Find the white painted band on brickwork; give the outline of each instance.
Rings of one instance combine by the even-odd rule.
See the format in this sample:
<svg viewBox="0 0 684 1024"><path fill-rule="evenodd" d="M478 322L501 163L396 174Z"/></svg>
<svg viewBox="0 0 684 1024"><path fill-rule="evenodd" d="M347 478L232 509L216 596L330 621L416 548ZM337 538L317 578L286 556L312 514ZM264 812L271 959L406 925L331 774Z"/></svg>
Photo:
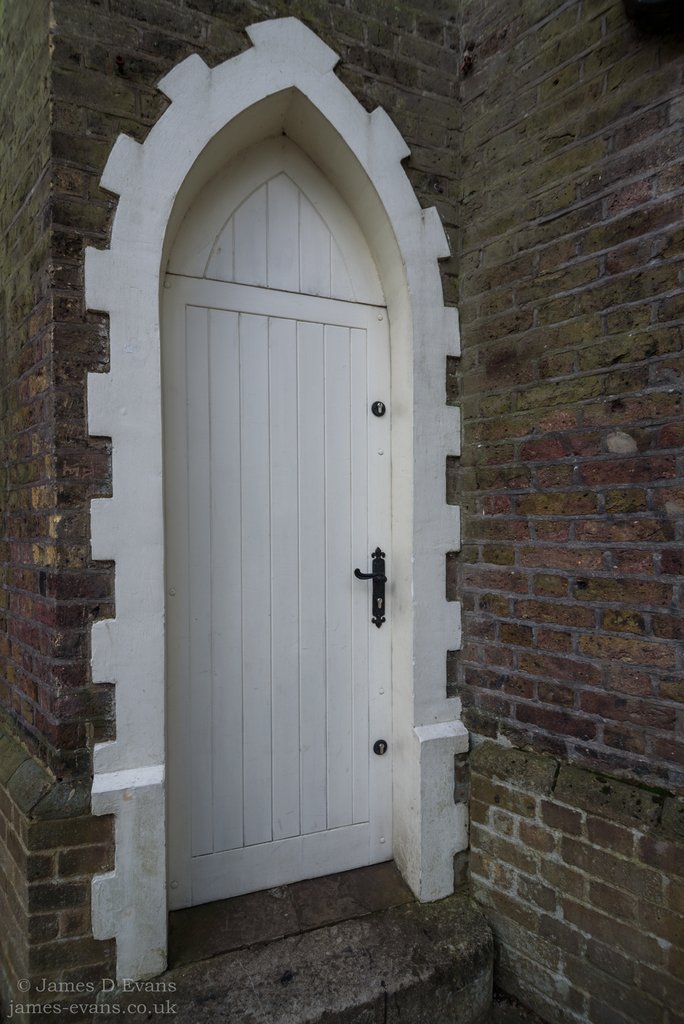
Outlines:
<svg viewBox="0 0 684 1024"><path fill-rule="evenodd" d="M119 976L142 977L162 970L166 948L164 799L162 781L122 789L122 776L143 769L154 770L165 763L164 678L164 563L159 290L167 249L191 200L230 157L270 135L285 131L320 167L353 211L376 260L387 300L392 339L393 466L393 669L395 769L394 808L396 858L403 873L421 900L446 896L453 886L448 857L466 844L465 809L444 806L451 754L463 740L459 701L446 698L445 652L460 645L459 606L445 601L445 554L459 547L459 509L445 505L445 459L460 452L459 411L445 406L445 356L459 354L458 321L455 312L444 308L438 261L450 251L436 210L422 211L400 162L409 154L405 143L384 110L368 114L333 73L338 57L297 19L289 18L261 23L247 30L254 47L211 71L198 56L190 57L164 77L159 86L172 102L141 146L122 136L114 146L102 179L103 186L120 195L109 252L86 251L87 307L110 313L110 374L89 377L89 426L91 433L113 437L113 497L92 502L93 557L115 560L116 619L93 626L92 678L116 683L116 741L95 746L93 810L117 815L115 871L93 881L93 920L96 936L116 936ZM437 723L447 727L436 735L413 732ZM443 816L446 828L434 827L434 816Z"/></svg>

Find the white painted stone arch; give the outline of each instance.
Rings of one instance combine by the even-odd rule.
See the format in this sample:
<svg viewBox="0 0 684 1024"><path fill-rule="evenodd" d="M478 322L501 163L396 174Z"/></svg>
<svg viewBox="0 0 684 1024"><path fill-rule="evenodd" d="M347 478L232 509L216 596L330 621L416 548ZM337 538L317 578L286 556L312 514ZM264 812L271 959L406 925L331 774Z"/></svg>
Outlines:
<svg viewBox="0 0 684 1024"><path fill-rule="evenodd" d="M234 248L233 221L248 205L261 198L262 210L267 201L265 195L273 184L285 179L289 186L287 201L299 206L294 231L300 231L302 215L308 215L309 231L315 225L319 245L327 237L326 243L331 251L331 268L338 269L336 291L316 289L316 294L345 300L384 305L385 300L377 269L360 228L337 191L299 147L281 132L238 153L202 190L191 206L176 235L165 268L169 272L198 278L205 277L262 287L311 292L311 288L300 278L301 266L294 265L290 273L269 280L265 260L246 277L237 272L227 251ZM265 251L268 246L266 216L249 219L251 232L256 222L261 230L258 243ZM293 238L289 240L297 250L299 238ZM227 255L218 256L222 242Z"/></svg>
<svg viewBox="0 0 684 1024"><path fill-rule="evenodd" d="M445 654L460 645L459 608L445 601L445 554L459 543L458 509L445 504L445 457L460 453L458 411L444 404L445 356L459 354L457 311L444 307L437 261L449 252L436 210L421 210L401 164L409 150L383 110L368 114L332 72L339 58L296 18L261 22L247 30L253 47L211 71L198 56L190 57L164 77L159 86L172 102L142 145L120 135L107 162L101 185L120 196L109 250L86 251L86 299L88 308L110 313L111 372L89 375L89 431L113 438L113 497L92 502L92 557L116 562L116 618L94 624L92 638L92 679L116 683L116 741L95 745L92 811L116 816L116 869L93 881L93 927L96 938L116 937L118 977L141 978L162 972L166 963L164 636L164 562L159 292L171 246L187 209L202 188L235 154L268 137L285 133L314 161L349 206L362 229L379 272L388 307L392 339L394 623L393 631L395 860L421 900L437 899L453 891L452 858L466 846L466 808L453 802L453 756L468 748L458 700L445 698Z"/></svg>

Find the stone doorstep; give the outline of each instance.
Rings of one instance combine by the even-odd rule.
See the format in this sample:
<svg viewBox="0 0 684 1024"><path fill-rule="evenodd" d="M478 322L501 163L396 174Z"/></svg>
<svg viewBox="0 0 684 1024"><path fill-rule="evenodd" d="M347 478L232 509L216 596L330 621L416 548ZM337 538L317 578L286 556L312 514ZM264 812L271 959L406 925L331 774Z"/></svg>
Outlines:
<svg viewBox="0 0 684 1024"><path fill-rule="evenodd" d="M389 861L252 893L216 902L174 911L169 915L169 967L173 968L206 959L216 955L301 933L412 902L415 898L393 862Z"/></svg>
<svg viewBox="0 0 684 1024"><path fill-rule="evenodd" d="M119 1022L123 1012L130 1024L167 1018L181 1024L220 1022L224 1024L469 1024L485 1024L492 1000L492 937L488 924L467 897L459 895L431 904L410 903L217 956L201 962L174 968L150 983L154 991L121 992L101 1000L119 1005L119 1012L97 1013L97 1021ZM127 1011L131 1003L145 1004L138 1016Z"/></svg>

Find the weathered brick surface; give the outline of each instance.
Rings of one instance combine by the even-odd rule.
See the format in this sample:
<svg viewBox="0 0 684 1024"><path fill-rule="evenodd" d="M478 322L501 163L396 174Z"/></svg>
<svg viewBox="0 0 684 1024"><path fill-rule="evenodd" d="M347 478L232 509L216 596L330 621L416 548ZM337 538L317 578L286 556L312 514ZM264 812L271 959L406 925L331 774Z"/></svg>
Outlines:
<svg viewBox="0 0 684 1024"><path fill-rule="evenodd" d="M450 595L465 603L465 648L448 661L448 687L462 697L470 729L506 744L483 743L472 757L471 884L496 933L498 984L552 1022L675 1024L684 1001L681 878L684 855L681 830L682 745L681 542L683 525L681 372L682 368L684 38L647 36L628 24L621 4L610 0L472 3L464 4L463 38L473 42L474 70L463 81L463 202L459 285L464 358L451 389L464 406L464 457L447 465L447 496L464 505L465 545L448 562ZM536 764L535 777L516 770L525 758Z"/></svg>
<svg viewBox="0 0 684 1024"><path fill-rule="evenodd" d="M549 755L521 754L486 740L472 755L471 886L483 906L496 935L498 983L553 1024L564 1022L610 1022L673 1024L684 995L681 968L684 958L684 847L680 827L671 825L684 810L684 800L564 763ZM522 755L535 760L535 774L512 770ZM549 787L539 787L539 777L553 780Z"/></svg>
<svg viewBox="0 0 684 1024"><path fill-rule="evenodd" d="M630 778L678 788L684 783L682 728L681 555L684 523L682 390L684 181L684 37L648 35L629 23L619 0L466 1L463 5L462 39L472 43L473 69L462 81L462 220L459 289L464 354L455 391L464 408L464 458L447 466L448 499L464 505L465 548L448 562L451 595L464 601L465 650L449 660L448 691L462 697L471 729Z"/></svg>
<svg viewBox="0 0 684 1024"><path fill-rule="evenodd" d="M465 545L447 559L447 593L464 602L466 647L449 658L448 689L462 696L470 729L530 748L505 754L484 747L474 760L472 877L500 937L499 982L554 1020L645 1020L683 1001L673 975L682 913L680 802L631 784L635 778L673 787L682 781L681 600L684 424L681 407L683 39L644 36L627 23L620 0L465 0L458 5L415 0L145 0L29 0L0 7L5 59L0 64L0 220L3 524L0 539L0 702L39 760L0 780L0 919L9 923L0 940L13 943L12 971L71 971L70 963L113 954L90 936L88 897L90 876L111 863L111 823L88 815L87 792L92 740L112 737L112 690L90 684L87 637L92 619L113 614L113 568L90 561L88 502L111 489L108 440L87 437L85 374L108 367L108 324L83 308L83 248L107 245L115 201L98 183L113 142L122 130L141 142L166 106L155 82L178 61L197 51L212 67L246 48L245 26L266 17L297 15L343 57L337 73L366 107L384 106L412 148L406 168L421 203L438 207L456 255L442 264L446 302L460 301L464 357L446 366L446 400L464 405L465 456L446 465L448 501L464 504ZM43 763L78 795L72 807L56 782L39 797ZM466 794L466 772L457 763L456 791ZM475 61L459 75L465 44Z"/></svg>
<svg viewBox="0 0 684 1024"><path fill-rule="evenodd" d="M93 872L113 869L113 819L93 817L89 814L89 801L83 801L70 785L68 792L8 731L0 728L0 941L0 1010L10 1015L10 1004L24 1004L27 982L31 992L64 978L64 972L70 967L98 972L100 978L114 976L114 943L93 940L90 916L90 889ZM51 998L32 996L32 1002Z"/></svg>
<svg viewBox="0 0 684 1024"><path fill-rule="evenodd" d="M40 497L50 464L51 401L49 391L49 237L46 226L49 204L48 12L46 0L35 0L3 10L0 22L0 46L4 56L0 66L0 206L0 409L3 425L0 437L1 536L0 544L0 702L16 716L33 725L39 702L33 660L40 657L41 637L38 573L34 560L34 543L49 533L48 517Z"/></svg>
<svg viewBox="0 0 684 1024"><path fill-rule="evenodd" d="M3 145L0 155L0 240L2 365L0 371L2 391L2 534L0 596L0 703L32 748L61 776L88 773L87 732L110 714L108 687L90 687L87 669L87 627L94 614L106 611L111 587L100 570L89 567L85 495L102 483L107 454L95 445L85 456L79 449L79 435L84 436L84 367L95 368L104 340L103 326L86 317L69 329L61 320L76 304L67 290L74 285L64 239L54 229L61 208L58 196L64 180L55 166L50 101L55 89L50 76L49 4L43 0L2 6L1 23L0 103Z"/></svg>

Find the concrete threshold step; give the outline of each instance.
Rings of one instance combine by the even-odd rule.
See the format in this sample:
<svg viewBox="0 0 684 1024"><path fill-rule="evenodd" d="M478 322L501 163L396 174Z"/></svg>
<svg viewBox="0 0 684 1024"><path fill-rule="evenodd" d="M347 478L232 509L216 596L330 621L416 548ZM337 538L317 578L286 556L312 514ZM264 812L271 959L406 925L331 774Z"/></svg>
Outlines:
<svg viewBox="0 0 684 1024"><path fill-rule="evenodd" d="M466 896L455 896L433 904L412 903L225 954L174 969L155 979L156 992L118 993L119 1013L98 1014L98 1022L120 1020L122 1011L128 1023L162 1019L165 1014L177 1024L220 1022L227 1024L481 1024L488 1019L492 997L492 937L488 925ZM131 1002L146 1003L146 1012L136 1016L129 1009Z"/></svg>

